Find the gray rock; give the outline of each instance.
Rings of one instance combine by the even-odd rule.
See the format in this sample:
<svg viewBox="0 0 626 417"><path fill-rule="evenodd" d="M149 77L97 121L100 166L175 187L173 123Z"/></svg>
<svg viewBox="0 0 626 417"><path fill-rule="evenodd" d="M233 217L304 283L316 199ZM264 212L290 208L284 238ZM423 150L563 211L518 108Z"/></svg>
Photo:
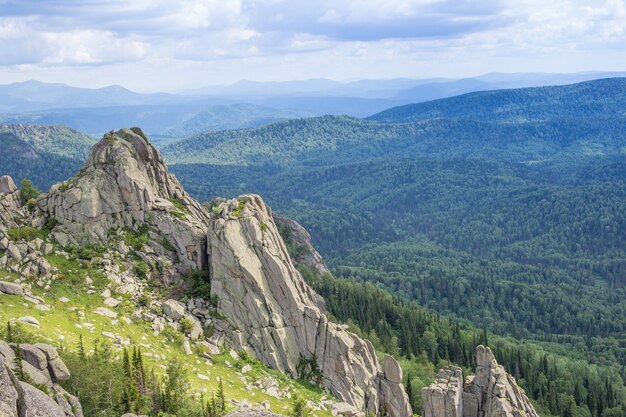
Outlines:
<svg viewBox="0 0 626 417"><path fill-rule="evenodd" d="M10 176L4 176L0 177L0 193L11 193L16 192L17 188L13 180Z"/></svg>
<svg viewBox="0 0 626 417"><path fill-rule="evenodd" d="M17 407L18 393L12 383L10 375L11 372L4 362L0 360L0 416L13 417L18 417Z"/></svg>
<svg viewBox="0 0 626 417"><path fill-rule="evenodd" d="M384 359L384 363L383 367L384 371L384 377L391 382L402 383L403 379L403 375L402 370L399 364L392 356L386 355Z"/></svg>
<svg viewBox="0 0 626 417"><path fill-rule="evenodd" d="M38 320L31 316L25 316L17 319L17 321L26 324L39 328L40 326L40 324Z"/></svg>
<svg viewBox="0 0 626 417"><path fill-rule="evenodd" d="M67 367L61 359L57 357L57 358L53 359L48 362L49 370L51 374L55 381L64 381L70 379L70 373Z"/></svg>
<svg viewBox="0 0 626 417"><path fill-rule="evenodd" d="M106 308L102 307L98 307L95 311L94 309L94 313L110 318L117 318L118 314Z"/></svg>
<svg viewBox="0 0 626 417"><path fill-rule="evenodd" d="M476 348L476 374L467 378L464 384L462 377L462 372L460 368L451 366L440 370L437 375L435 382L421 391L424 403L424 417L515 417L519 416L532 417L539 417L531 403L524 393L517 385L514 378L508 374L502 366L498 365L493 354L489 348L481 345Z"/></svg>
<svg viewBox="0 0 626 417"><path fill-rule="evenodd" d="M48 364L46 356L43 351L33 345L26 344L19 345L22 356L24 360L35 367L40 370L47 370Z"/></svg>
<svg viewBox="0 0 626 417"><path fill-rule="evenodd" d="M106 298L103 303L108 307L113 308L114 308L120 305L121 304L121 300L109 297L110 298Z"/></svg>
<svg viewBox="0 0 626 417"><path fill-rule="evenodd" d="M170 299L164 302L163 302L161 306L164 314L168 317L175 321L180 319L185 316L185 305L173 299Z"/></svg>
<svg viewBox="0 0 626 417"><path fill-rule="evenodd" d="M7 250L8 255L16 261L19 262L23 261L22 260L22 255L20 251L18 246L12 243L9 243Z"/></svg>
<svg viewBox="0 0 626 417"><path fill-rule="evenodd" d="M391 417L409 417L412 413L402 384L379 377L383 372L371 344L346 331L344 327L329 322L318 306L318 295L306 284L289 257L286 247L276 227L271 211L257 195L244 195L237 199L221 203L209 223L207 251L210 263L212 296L218 300L217 311L227 320L230 330L226 334L232 347L238 350L248 347L253 350L254 355L269 366L297 377L301 356L316 359L323 376L322 385L340 399L361 411L369 410L377 413L382 403ZM384 393L396 395L393 400Z"/></svg>
<svg viewBox="0 0 626 417"><path fill-rule="evenodd" d="M67 417L62 408L50 397L36 388L26 383L22 382L21 385L24 391L25 397L25 402L27 405L27 411L26 415L29 417Z"/></svg>
<svg viewBox="0 0 626 417"><path fill-rule="evenodd" d="M2 292L11 295L18 295L20 296L24 294L22 287L18 284L12 283L13 282L0 281L0 292Z"/></svg>

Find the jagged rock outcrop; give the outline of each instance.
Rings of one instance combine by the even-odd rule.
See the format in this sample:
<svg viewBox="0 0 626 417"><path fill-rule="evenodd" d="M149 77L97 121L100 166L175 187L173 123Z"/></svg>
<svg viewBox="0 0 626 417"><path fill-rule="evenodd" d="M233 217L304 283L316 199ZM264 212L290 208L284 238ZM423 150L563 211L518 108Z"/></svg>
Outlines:
<svg viewBox="0 0 626 417"><path fill-rule="evenodd" d="M139 128L131 128L108 133L92 149L90 156L77 176L64 183L55 185L38 199L38 206L47 216L56 219L59 223L51 233L60 244L96 243L107 241L112 231L127 229L137 230L139 225L147 225L155 228L177 251L179 262L186 266L203 268L208 211L188 195L173 174L170 174L158 151L151 145Z"/></svg>
<svg viewBox="0 0 626 417"><path fill-rule="evenodd" d="M17 380L15 372L17 366L15 350L19 347L0 340L0 416L13 417L43 416L56 417L83 417L81 405L77 398L71 395L60 386L57 382L69 379L70 374L54 347L44 344L20 344L19 348L23 359L21 363L22 370L29 381L37 385L40 389L26 382Z"/></svg>
<svg viewBox="0 0 626 417"><path fill-rule="evenodd" d="M452 366L439 370L434 383L422 390L422 395L424 402L424 417L539 417L526 395L518 386L514 378L506 372L503 366L498 365L493 354L489 348L481 345L476 348L476 374L468 377L463 384L462 368Z"/></svg>
<svg viewBox="0 0 626 417"><path fill-rule="evenodd" d="M329 271L322 257L313 246L309 232L301 225L297 222L287 217L274 214L273 217L276 224L282 230L283 238L286 233L291 240L293 245L297 250L296 257L292 260L299 265L306 265L319 274L323 274Z"/></svg>
<svg viewBox="0 0 626 417"><path fill-rule="evenodd" d="M208 250L212 295L218 299L218 310L230 325L230 343L239 349L251 348L256 356L264 362L295 377L299 375L301 365L314 359L322 375L322 384L338 397L362 410L378 413L382 405L392 417L405 417L412 414L402 383L398 364L391 358L383 371L371 344L346 331L345 327L329 322L317 306L315 293L304 281L294 266L274 222L270 208L257 195L245 195L236 199L221 203L213 212L208 231Z"/></svg>

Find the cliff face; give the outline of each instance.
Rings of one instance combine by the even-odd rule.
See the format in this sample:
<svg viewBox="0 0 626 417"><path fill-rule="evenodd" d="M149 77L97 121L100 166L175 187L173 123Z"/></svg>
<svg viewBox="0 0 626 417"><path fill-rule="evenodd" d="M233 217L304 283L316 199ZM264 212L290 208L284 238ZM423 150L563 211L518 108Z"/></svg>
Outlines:
<svg viewBox="0 0 626 417"><path fill-rule="evenodd" d="M451 366L440 370L434 383L423 389L422 394L424 402L424 417L539 417L526 395L518 386L514 378L506 372L504 368L496 362L494 355L489 348L481 345L476 348L476 374L467 378L464 384L461 368Z"/></svg>
<svg viewBox="0 0 626 417"><path fill-rule="evenodd" d="M83 417L81 406L77 398L67 393L57 382L69 379L70 374L54 347L44 344L25 344L19 345L20 352L23 359L20 365L27 378L35 384L46 389L47 393L28 383L18 380L14 372L17 365L15 351L19 348L14 344L8 344L0 339L0 416L13 417L38 416L61 417Z"/></svg>
<svg viewBox="0 0 626 417"><path fill-rule="evenodd" d="M87 161L77 176L52 188L37 199L37 207L27 211L21 225L54 225L50 233L61 245L101 243L128 251L121 236L129 232L142 233L145 239L134 253L147 263L168 267L156 268L173 277L188 269L203 269L209 271L212 299L217 299L217 310L223 319L215 320L216 339L229 341L230 345L253 353L266 364L296 377L306 374L318 375L323 386L358 410L378 413L384 408L391 417L407 417L412 414L402 382L402 372L397 362L389 356L381 367L371 344L346 331L345 327L329 322L320 308L319 296L306 284L294 266L276 226L270 209L258 196L248 195L217 205L210 212L189 196L173 175L169 173L160 155L138 128L109 132L93 148ZM6 190L5 201L13 201L19 193L7 179L0 184Z"/></svg>
<svg viewBox="0 0 626 417"><path fill-rule="evenodd" d="M290 259L285 245L276 227L271 211L257 195L245 195L237 199L222 203L216 207L209 223L208 248L212 294L218 298L218 310L231 326L230 343L241 348L250 347L256 356L269 365L297 377L304 364L314 361L322 376L322 384L338 397L361 410L378 413L382 404L391 416L410 416L411 412L402 383L401 371L396 361L390 357L385 361L385 369L381 368L371 344L346 331L344 327L330 322L318 307L315 293L304 281Z"/></svg>

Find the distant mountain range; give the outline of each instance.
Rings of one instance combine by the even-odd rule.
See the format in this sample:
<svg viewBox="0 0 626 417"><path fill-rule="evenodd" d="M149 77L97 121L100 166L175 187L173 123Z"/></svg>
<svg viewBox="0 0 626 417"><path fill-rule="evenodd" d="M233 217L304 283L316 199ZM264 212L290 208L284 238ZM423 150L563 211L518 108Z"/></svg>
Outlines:
<svg viewBox="0 0 626 417"><path fill-rule="evenodd" d="M420 80L404 78L385 80L363 80L343 83L325 79L279 82L263 82L241 81L230 86L207 87L175 94L169 93L144 94L133 92L120 86L112 86L96 89L78 88L63 84L50 84L34 81L0 85L0 123L62 124L97 136L111 129L131 125L140 125L151 135L165 136L163 143L203 131L254 127L272 121L295 117L331 115L346 115L356 117L366 117L393 107L443 98L471 92L509 88L565 84L601 78L625 76L626 73L554 74L532 73L501 74L495 73L464 79L433 78Z"/></svg>

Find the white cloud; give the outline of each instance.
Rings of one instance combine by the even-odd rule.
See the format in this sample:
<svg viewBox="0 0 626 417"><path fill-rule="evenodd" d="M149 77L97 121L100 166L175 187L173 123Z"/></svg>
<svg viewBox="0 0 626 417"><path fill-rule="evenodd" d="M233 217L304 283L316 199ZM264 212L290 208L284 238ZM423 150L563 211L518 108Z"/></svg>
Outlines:
<svg viewBox="0 0 626 417"><path fill-rule="evenodd" d="M122 77L131 77L130 72L120 70L121 66L142 74L131 81L143 87L151 79L144 74L154 74L154 79L172 83L207 84L202 74L214 74L211 83L233 81L238 78L267 79L320 77L343 78L408 76L466 75L492 71L576 71L596 69L618 69L620 57L626 63L626 0L257 0L45 0L5 0L0 12L0 73L7 74L0 82L21 73L30 78L67 76L70 83L79 71L87 81L97 78L123 84L130 84Z"/></svg>

